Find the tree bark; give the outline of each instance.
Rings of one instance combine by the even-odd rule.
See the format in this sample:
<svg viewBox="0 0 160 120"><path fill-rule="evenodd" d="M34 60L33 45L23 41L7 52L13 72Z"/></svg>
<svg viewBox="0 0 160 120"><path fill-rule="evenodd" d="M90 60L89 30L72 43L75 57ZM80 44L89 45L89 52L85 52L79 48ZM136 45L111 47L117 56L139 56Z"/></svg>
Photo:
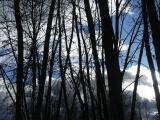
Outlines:
<svg viewBox="0 0 160 120"><path fill-rule="evenodd" d="M41 120L41 111L43 100L44 88L46 76L47 65L48 59L49 46L50 40L51 27L52 27L53 14L55 6L55 4L56 0L52 0L51 2L49 14L48 19L47 27L45 37L44 47L43 54L43 58L41 71L41 75L39 81L39 87L37 101L35 108L35 112L33 117L35 120L38 119L36 120Z"/></svg>
<svg viewBox="0 0 160 120"><path fill-rule="evenodd" d="M104 50L105 56L105 58L106 62L105 62L107 70L108 75L109 91L110 103L111 115L111 119L116 120L124 120L123 111L122 93L122 78L119 63L119 59L118 52L116 49L116 45L114 45L115 38L113 29L111 19L109 15L109 11L108 4L107 0L97 0L99 6L100 12L101 21L102 25L101 24L102 34L102 46Z"/></svg>
<svg viewBox="0 0 160 120"><path fill-rule="evenodd" d="M142 0L142 12L144 24L144 38L145 42L146 54L149 66L150 69L153 82L153 87L155 92L155 96L157 104L157 108L159 117L160 119L160 95L158 86L158 82L155 71L154 63L152 57L152 55L149 42L149 37L148 26L148 22L147 20L148 16L146 8L146 1L144 0Z"/></svg>
<svg viewBox="0 0 160 120"><path fill-rule="evenodd" d="M106 92L105 83L104 83L100 67L99 59L98 58L98 54L96 46L96 43L95 32L93 20L91 12L89 0L84 0L85 9L88 25L88 26L90 37L92 49L92 52L95 64L96 69L95 73L96 71L96 78L97 90L98 104L98 108L100 120L104 118L104 119L108 119L109 117L108 112L108 108L107 101ZM102 109L103 107L103 111L102 113Z"/></svg>
<svg viewBox="0 0 160 120"><path fill-rule="evenodd" d="M16 120L21 120L25 119L23 117L23 93L24 95L23 86L23 48L24 50L23 45L23 30L21 20L20 5L20 0L14 0L14 6L15 14L16 26L17 30L18 46L18 55L17 70L17 82L16 80L17 86L16 102Z"/></svg>
<svg viewBox="0 0 160 120"><path fill-rule="evenodd" d="M132 99L131 112L131 116L130 120L134 120L135 116L135 111L136 103L136 99L137 91L138 83L140 75L140 70L142 58L144 45L144 40L142 40L140 51L139 56L137 70L135 81L133 92Z"/></svg>
<svg viewBox="0 0 160 120"><path fill-rule="evenodd" d="M143 6L147 6L147 10L149 18L149 20L151 28L152 35L154 48L155 50L156 60L158 68L159 75L160 73L160 24L158 20L158 17L156 9L155 2L154 0L145 0L147 1L142 3Z"/></svg>

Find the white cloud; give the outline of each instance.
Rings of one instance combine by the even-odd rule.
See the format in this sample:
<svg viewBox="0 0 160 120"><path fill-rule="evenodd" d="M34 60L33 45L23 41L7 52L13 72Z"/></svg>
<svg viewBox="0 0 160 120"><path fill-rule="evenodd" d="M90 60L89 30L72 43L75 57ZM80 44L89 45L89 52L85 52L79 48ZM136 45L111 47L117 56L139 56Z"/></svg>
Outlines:
<svg viewBox="0 0 160 120"><path fill-rule="evenodd" d="M151 100L155 100L155 95L154 90L152 86L153 85L151 74L149 69L143 66L141 66L140 73L140 77L141 75L145 77L145 79L139 79L139 83L138 87L137 92L138 93L140 97L145 98ZM135 76L137 71L137 65L133 66L128 69L127 70L128 73L131 73L131 75ZM124 82L123 86L125 89L127 85L128 86L131 82L135 81L134 80L133 77L130 78L133 79L133 80L124 80L127 82ZM133 91L134 85L135 84L133 84L129 86L126 90ZM157 79L159 79L158 75L158 71L157 73L156 71ZM147 85L149 83L151 86ZM159 87L160 89L160 86Z"/></svg>
<svg viewBox="0 0 160 120"><path fill-rule="evenodd" d="M130 45L124 44L123 44L121 48L121 51L127 51L129 46Z"/></svg>
<svg viewBox="0 0 160 120"><path fill-rule="evenodd" d="M127 13L128 12L129 14L133 14L133 12L132 12L132 7L131 7L131 4L129 4L126 6L126 0L122 0L121 5L120 5L120 11L124 9L124 11L122 12ZM110 10L110 15L115 15L115 11L116 11L116 3L115 3L115 0L109 0L109 10ZM124 8L125 8L125 9Z"/></svg>

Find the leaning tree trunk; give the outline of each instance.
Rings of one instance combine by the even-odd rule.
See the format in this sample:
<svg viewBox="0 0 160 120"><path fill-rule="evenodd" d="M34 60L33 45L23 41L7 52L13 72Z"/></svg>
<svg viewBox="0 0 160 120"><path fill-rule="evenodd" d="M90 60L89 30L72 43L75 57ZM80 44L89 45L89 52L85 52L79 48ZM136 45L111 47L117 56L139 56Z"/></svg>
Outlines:
<svg viewBox="0 0 160 120"><path fill-rule="evenodd" d="M136 76L135 81L133 92L132 99L131 112L131 116L130 120L134 120L135 116L135 109L136 105L137 91L138 83L140 75L140 70L142 58L144 45L144 40L142 40L140 51L139 56L138 63L137 72Z"/></svg>
<svg viewBox="0 0 160 120"><path fill-rule="evenodd" d="M100 65L98 57L98 53L96 47L96 42L95 33L93 20L92 16L91 11L89 0L84 0L85 9L88 25L88 26L90 37L92 49L92 52L95 63L96 81L97 85L97 89L98 105L98 109L100 120L104 118L104 119L108 119L109 118L108 109L107 101L106 92L105 83L104 83L100 67Z"/></svg>
<svg viewBox="0 0 160 120"><path fill-rule="evenodd" d="M142 0L142 12L144 24L144 38L145 42L146 54L149 66L150 69L153 82L153 87L155 92L155 96L157 104L157 108L159 117L160 119L160 95L158 86L158 82L155 71L154 63L152 57L152 55L149 42L149 35L148 28L148 24L147 17L148 19L146 8L145 0Z"/></svg>
<svg viewBox="0 0 160 120"><path fill-rule="evenodd" d="M158 69L159 75L160 73L160 24L158 20L158 17L156 9L155 2L154 0L145 0L147 1L143 2L142 3L143 6L147 6L147 10L149 18L149 20L151 28L152 35L154 48L155 48L155 52L156 58Z"/></svg>

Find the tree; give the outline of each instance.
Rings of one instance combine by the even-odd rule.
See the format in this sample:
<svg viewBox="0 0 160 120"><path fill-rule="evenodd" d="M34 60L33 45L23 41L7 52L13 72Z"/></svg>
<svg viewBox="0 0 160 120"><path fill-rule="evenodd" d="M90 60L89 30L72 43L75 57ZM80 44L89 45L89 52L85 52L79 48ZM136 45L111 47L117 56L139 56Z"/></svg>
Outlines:
<svg viewBox="0 0 160 120"><path fill-rule="evenodd" d="M148 16L146 6L146 1L142 0L142 11L143 15L144 27L144 32L143 39L145 40L146 52L147 57L149 66L151 73L153 82L153 86L155 93L156 100L157 104L158 114L160 118L160 101L159 103L160 99L160 95L158 85L158 81L156 76L154 63L152 57L152 55L149 42L149 38L148 25L148 18L147 20ZM159 62L158 60L157 63Z"/></svg>
<svg viewBox="0 0 160 120"><path fill-rule="evenodd" d="M39 81L39 87L37 101L35 109L35 111L33 119L41 119L41 109L43 101L44 88L46 76L46 72L48 59L49 46L50 38L51 28L52 26L53 14L55 6L55 2L57 1L53 0L51 2L49 14L48 19L46 32L45 36L45 40L43 54L43 58L41 71L41 75Z"/></svg>
<svg viewBox="0 0 160 120"><path fill-rule="evenodd" d="M18 55L17 70L17 86L16 101L16 120L22 120L24 119L23 110L23 93L24 95L23 88L23 30L21 22L20 6L20 0L14 0L14 6L15 14L16 26L17 30L18 46Z"/></svg>
<svg viewBox="0 0 160 120"><path fill-rule="evenodd" d="M105 64L107 69L109 86L109 92L111 107L111 118L117 120L119 119L122 120L124 119L123 114L123 110L122 93L122 78L119 63L118 57L118 52L116 47L118 43L117 41L115 45L114 42L116 40L113 29L111 19L109 15L109 10L107 1L103 0L98 0L99 10L100 8L100 14L102 26L101 25L102 31L102 42L105 55L105 60L106 60ZM113 47L114 45L114 49Z"/></svg>

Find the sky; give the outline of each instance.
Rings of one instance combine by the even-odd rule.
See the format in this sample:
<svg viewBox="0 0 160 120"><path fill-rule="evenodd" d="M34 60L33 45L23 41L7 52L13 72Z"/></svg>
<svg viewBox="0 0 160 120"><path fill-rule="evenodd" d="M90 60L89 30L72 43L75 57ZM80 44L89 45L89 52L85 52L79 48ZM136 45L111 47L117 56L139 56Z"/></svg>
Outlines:
<svg viewBox="0 0 160 120"><path fill-rule="evenodd" d="M150 101L155 101L155 97L154 92L152 78L150 72L150 71L148 68L148 64L146 58L145 52L144 52L142 62L143 64L141 65L140 72L140 76L142 76L139 80L138 90L137 92L139 96L143 99L147 99ZM130 84L135 80L135 76L137 71L137 64L133 64L128 67L125 74L124 79L123 85L123 89L127 89L124 91L133 91L134 84ZM124 30L125 30L128 32L133 24L131 21L134 21L133 18L136 17L136 11L137 13L140 11L134 10L132 12L132 7L129 5L126 10L125 12L128 12L129 10L129 13L126 18L124 26ZM72 59L72 63L74 63L74 67L78 67L78 51L76 50L77 46L77 45L73 46L72 45L71 53L70 55ZM2 99L0 97L0 103L4 101L1 100L5 98L5 95L7 95L7 93L5 89L4 84L2 80L0 80L0 95L2 95L3 96ZM115 3L113 2L112 3L110 2L115 0L110 0L109 3L110 8L112 5L112 13L109 14L112 16L113 25L114 25L115 19ZM128 41L126 40L121 49L122 54L126 54L128 49ZM9 58L0 57L0 63L7 62L6 60L9 60ZM76 44L77 39L76 38L76 34L74 34L73 39L73 40ZM85 21L83 28L84 26L84 29L87 33L87 26ZM132 47L132 51L134 51L135 47L138 45L136 44L135 43ZM121 38L125 38L126 35L124 31ZM54 77L56 80L58 75L55 71L54 76L56 77ZM160 78L158 74L158 72L156 72L158 80L159 80L160 80ZM136 59L137 61L139 52L138 51L135 59ZM71 24L69 24L65 27L71 27ZM122 5L123 3L124 5L125 0L122 0ZM99 57L101 57L101 55L99 52ZM65 51L64 54L65 55L66 55ZM122 8L123 5L120 7ZM131 85L128 87L126 86ZM3 36L0 37L3 38ZM91 50L90 53L91 55ZM84 13L83 15L85 15ZM40 50L42 50L41 48ZM143 50L145 51L145 49ZM11 60L10 62L12 62ZM160 86L159 87L160 89Z"/></svg>
<svg viewBox="0 0 160 120"><path fill-rule="evenodd" d="M144 76L139 80L138 91L139 96L141 96L143 98L150 99L148 100L153 100L155 99L154 92L152 85L152 79L149 68L148 67L146 59L145 53L144 51L144 56L142 60L142 63L145 65L141 65L140 75ZM124 26L124 30L129 31L131 29L132 23L132 18L137 17L136 14L137 11L140 12L137 10L132 10L132 7L129 5L125 11L124 11L125 13L129 11L128 16L126 18ZM126 71L128 74L125 75L125 78L127 75L127 79L124 79L124 81L123 88L124 88L134 81L134 78L136 74L137 69L137 65L135 64L133 65L131 65ZM115 18L115 4L114 0L109 0L109 7L113 9L110 11L110 15L112 16L113 24L114 26ZM77 46L73 46L72 48L71 57L75 57L74 58L72 62L75 62L75 67L77 64L77 60L75 58L79 57L78 56L77 50L74 49L78 47ZM126 54L128 47L128 41L126 41L123 45L121 51L122 52L125 54ZM127 88L126 90L132 91L134 86L134 84L133 84L128 87ZM122 8L124 3L125 3L125 0L122 0L122 5L119 7ZM138 44L134 44L132 48L133 48L132 51L134 51L135 47ZM1 57L0 62L4 62L5 60L6 59L2 58ZM123 38L125 38L126 35L124 31L122 37ZM84 25L84 29L86 30L87 26ZM158 71L157 73L157 77L159 80ZM70 24L67 24L69 25L65 27L70 27ZM76 41L76 38L74 38L75 40L73 41ZM74 37L76 36L74 33ZM137 54L139 54L138 51ZM137 59L136 57L135 59Z"/></svg>

